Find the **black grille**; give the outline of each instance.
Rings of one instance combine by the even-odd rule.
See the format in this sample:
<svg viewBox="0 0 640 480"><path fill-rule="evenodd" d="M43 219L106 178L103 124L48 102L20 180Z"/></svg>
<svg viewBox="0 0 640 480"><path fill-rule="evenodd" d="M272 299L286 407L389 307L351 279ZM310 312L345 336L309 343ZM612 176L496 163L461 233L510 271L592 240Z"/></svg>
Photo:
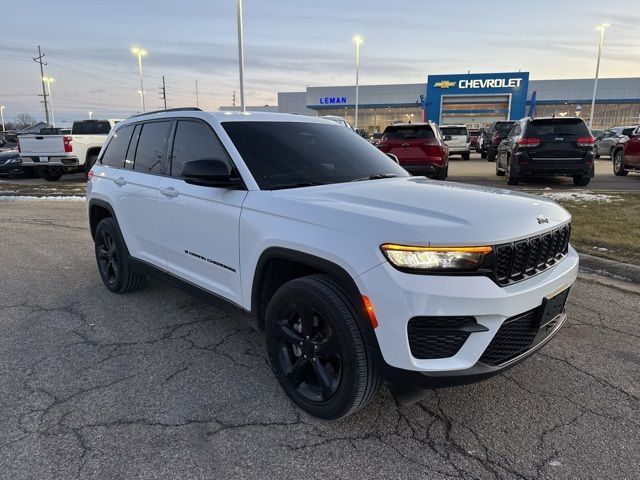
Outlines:
<svg viewBox="0 0 640 480"><path fill-rule="evenodd" d="M569 224L539 236L532 237L512 243L495 246L494 276L497 283L504 285L518 281L541 272L545 270L556 263L567 254L571 228Z"/></svg>
<svg viewBox="0 0 640 480"><path fill-rule="evenodd" d="M407 329L410 348L413 356L418 359L433 359L450 357L456 354L470 335L472 331L485 328L479 326L473 317L414 317L409 320Z"/></svg>
<svg viewBox="0 0 640 480"><path fill-rule="evenodd" d="M480 359L481 362L488 365L499 365L510 360L527 351L530 347L539 329L536 318L538 309L534 309L512 318L506 320L502 325Z"/></svg>

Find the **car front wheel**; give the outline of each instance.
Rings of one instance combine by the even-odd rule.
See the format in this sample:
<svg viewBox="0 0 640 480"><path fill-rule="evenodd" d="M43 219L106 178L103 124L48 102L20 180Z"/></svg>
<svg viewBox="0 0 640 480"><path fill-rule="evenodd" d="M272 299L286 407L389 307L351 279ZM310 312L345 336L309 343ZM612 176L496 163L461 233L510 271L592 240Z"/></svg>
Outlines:
<svg viewBox="0 0 640 480"><path fill-rule="evenodd" d="M332 278L325 275L311 275L289 281L278 289L269 303L265 318L266 345L271 365L280 384L292 401L311 415L325 419L335 419L346 416L365 406L375 395L380 385L380 380L375 370L373 359L365 345L358 324L356 310L342 289Z"/></svg>
<svg viewBox="0 0 640 480"><path fill-rule="evenodd" d="M518 185L520 181L519 177L515 176L511 167L510 162L511 164L511 159L508 158L506 161L506 176L507 184L510 185L514 185L514 186Z"/></svg>

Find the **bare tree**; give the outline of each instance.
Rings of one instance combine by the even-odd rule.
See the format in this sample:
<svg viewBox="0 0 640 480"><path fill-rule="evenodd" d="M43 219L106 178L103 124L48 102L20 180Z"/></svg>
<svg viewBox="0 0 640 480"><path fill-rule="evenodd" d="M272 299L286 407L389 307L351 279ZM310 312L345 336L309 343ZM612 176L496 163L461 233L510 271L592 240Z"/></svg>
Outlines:
<svg viewBox="0 0 640 480"><path fill-rule="evenodd" d="M17 116L15 122L14 121L16 130L20 130L26 128L36 123L34 118L30 115L27 113L22 113L18 115Z"/></svg>

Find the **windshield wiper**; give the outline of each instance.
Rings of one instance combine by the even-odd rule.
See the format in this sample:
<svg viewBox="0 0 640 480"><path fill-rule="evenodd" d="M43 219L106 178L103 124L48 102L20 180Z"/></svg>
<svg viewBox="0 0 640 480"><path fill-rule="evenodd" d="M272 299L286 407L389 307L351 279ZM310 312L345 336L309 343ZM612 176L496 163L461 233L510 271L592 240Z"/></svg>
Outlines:
<svg viewBox="0 0 640 480"><path fill-rule="evenodd" d="M391 173L388 173L384 174L374 174L366 177L358 178L350 181L354 182L359 181L373 180L389 178L394 178L398 176L398 175Z"/></svg>
<svg viewBox="0 0 640 480"><path fill-rule="evenodd" d="M270 185L267 189L271 190L286 189L291 188L306 187L311 186L326 185L326 183L318 182L293 182L289 183L285 183Z"/></svg>

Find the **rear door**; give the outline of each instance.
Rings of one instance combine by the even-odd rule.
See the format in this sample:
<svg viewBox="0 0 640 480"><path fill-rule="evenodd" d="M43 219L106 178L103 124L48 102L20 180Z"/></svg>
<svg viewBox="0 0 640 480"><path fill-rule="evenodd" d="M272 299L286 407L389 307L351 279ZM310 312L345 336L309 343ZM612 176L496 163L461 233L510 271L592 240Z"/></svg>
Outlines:
<svg viewBox="0 0 640 480"><path fill-rule="evenodd" d="M246 190L236 190L188 184L182 179L182 168L185 163L192 160L217 159L227 162L233 168L230 157L211 126L199 119L179 119L174 127L170 171L170 175L160 178L157 208L157 214L163 250L167 259L169 272L177 276L236 303L241 304L241 289L239 263L239 223L242 204L247 194Z"/></svg>
<svg viewBox="0 0 640 480"><path fill-rule="evenodd" d="M441 157L440 142L431 125L393 125L387 127L384 132L378 148L385 153L389 153L398 157L401 165L409 165L422 164L436 157Z"/></svg>
<svg viewBox="0 0 640 480"><path fill-rule="evenodd" d="M173 121L165 121L142 122L136 126L129 146L123 169L119 169L113 176L117 206L116 212L123 235L132 256L166 270L166 262L160 239L156 210L156 205L158 194L158 184L162 177L168 173L167 149Z"/></svg>

